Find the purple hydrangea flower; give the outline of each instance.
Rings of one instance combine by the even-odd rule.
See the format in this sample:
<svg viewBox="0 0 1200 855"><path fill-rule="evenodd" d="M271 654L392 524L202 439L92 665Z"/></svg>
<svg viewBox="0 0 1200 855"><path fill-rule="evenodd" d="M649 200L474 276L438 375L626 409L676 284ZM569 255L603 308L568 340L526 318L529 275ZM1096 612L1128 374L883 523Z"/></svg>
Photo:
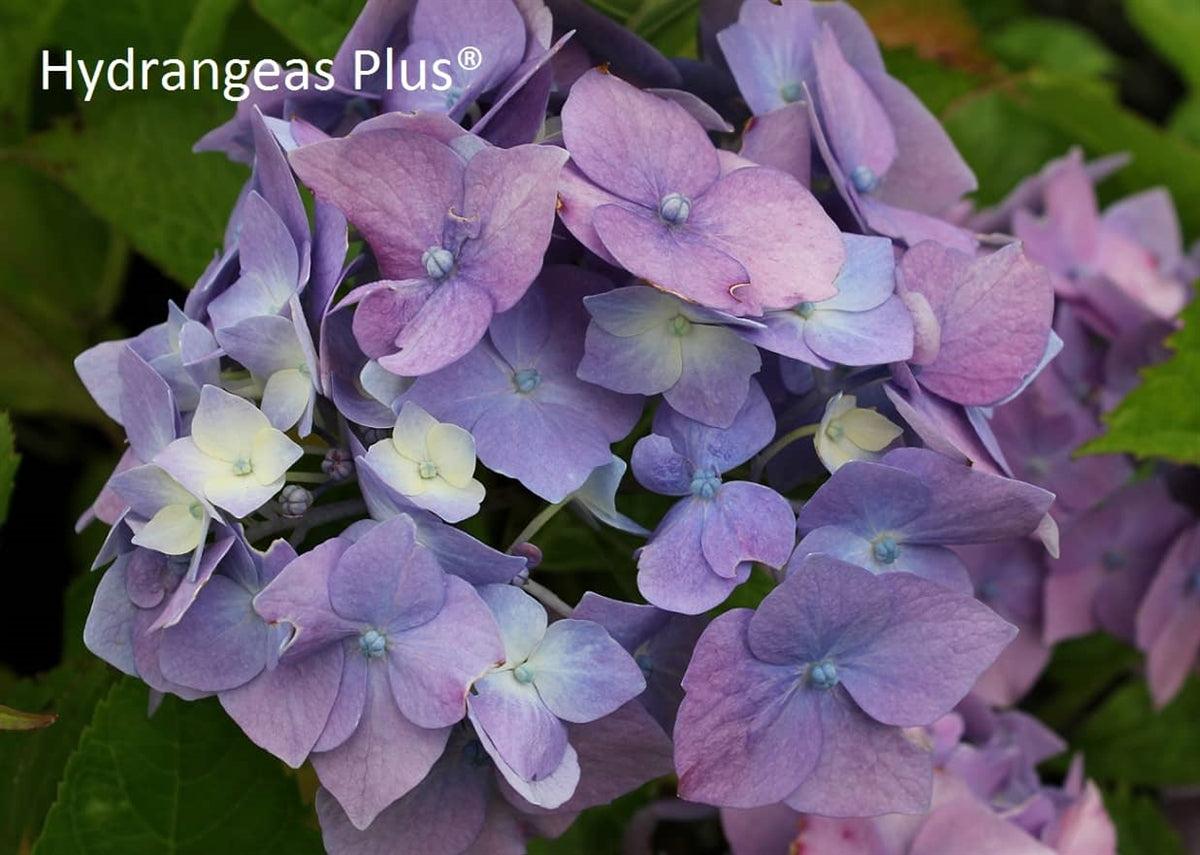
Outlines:
<svg viewBox="0 0 1200 855"><path fill-rule="evenodd" d="M739 338L735 328L741 322L735 317L688 303L653 288L637 286L586 297L584 302L592 318L586 333L584 356L578 370L579 378L618 392L647 395L662 393L668 404L679 413L715 427L728 428L746 400L752 376L759 371L762 362L756 347Z"/></svg>
<svg viewBox="0 0 1200 855"><path fill-rule="evenodd" d="M482 587L479 591L499 623L505 646L504 662L474 682L467 704L469 718L482 744L509 785L530 803L548 808L561 807L575 791L580 774L576 752L569 744L566 722L581 724L605 717L643 691L647 683L630 655L597 623L571 618L548 624L545 608L530 596L510 585Z"/></svg>
<svg viewBox="0 0 1200 855"><path fill-rule="evenodd" d="M877 573L905 572L918 575L952 588L969 592L971 585L961 561L946 545L1000 541L1032 534L1049 508L1054 495L1032 485L978 471L927 449L903 448L886 453L878 462L852 461L840 467L801 509L797 525L803 537L787 567L792 571L811 553L825 553Z"/></svg>
<svg viewBox="0 0 1200 855"><path fill-rule="evenodd" d="M928 746L909 738L902 728L928 725L952 709L1013 636L1016 630L975 600L906 574L875 575L827 556L812 556L763 600L757 611L737 608L716 618L701 638L684 680L685 696L674 731L681 797L729 807L756 807L783 801L793 808L835 817L925 811L930 799L932 764Z"/></svg>
<svg viewBox="0 0 1200 855"><path fill-rule="evenodd" d="M786 499L766 486L744 481L723 482L721 475L742 464L768 444L776 426L769 404L759 385L753 380L745 403L729 429L719 429L691 420L663 405L655 415L652 434L639 440L632 454L632 468L639 483L655 493L684 497L668 512L638 555L638 588L657 607L685 614L698 614L721 603L736 586L748 578L752 562L758 561L776 569L783 565L794 543L794 518Z"/></svg>
<svg viewBox="0 0 1200 855"><path fill-rule="evenodd" d="M660 288L711 308L737 315L758 315L769 308L788 308L804 300L820 300L834 295L833 283L845 255L835 226L805 187L783 172L753 165L722 175L721 160L703 128L680 104L636 89L610 74L593 70L576 81L562 113L563 137L573 162L562 173L560 215L571 232L592 251ZM798 268L806 271L804 278L793 275Z"/></svg>
<svg viewBox="0 0 1200 855"><path fill-rule="evenodd" d="M914 327L912 319L903 301L895 292L895 257L891 241L881 238L842 234L846 249L846 261L834 283L839 292L827 300L801 302L787 310L767 312L761 320L767 329L739 328L741 337L763 348L826 370L836 364L855 366L875 365L907 360L913 356Z"/></svg>
<svg viewBox="0 0 1200 855"><path fill-rule="evenodd" d="M583 334L587 321L581 298L606 283L599 276L574 268L550 266L517 307L493 319L487 339L465 357L438 372L418 378L401 400L416 402L437 419L459 425L472 433L480 461L491 470L513 477L547 501L558 502L583 485L594 469L612 462L611 444L625 437L636 423L643 407L641 397L621 395L578 379L575 373L583 355Z"/></svg>
<svg viewBox="0 0 1200 855"><path fill-rule="evenodd" d="M291 623L295 631L284 648L280 662L307 662L338 688L325 726L313 747L312 761L322 783L337 799L357 828L365 828L385 807L418 785L444 750L452 726L465 717L468 686L504 656L498 629L486 606L468 583L443 573L432 553L418 542L412 519L399 515L370 529L356 542L334 537L293 561L254 599L254 608L266 621Z"/></svg>
<svg viewBox="0 0 1200 855"><path fill-rule="evenodd" d="M385 280L359 291L354 333L366 354L394 373L408 376L429 373L458 359L479 341L494 313L507 310L519 301L539 271L553 221L557 175L567 155L558 148L528 145L505 149L491 147L450 123L448 127L428 118L389 115L346 138L314 143L291 152L291 163L302 179L321 199L337 206L368 239ZM391 189L385 196L378 193L381 180Z"/></svg>

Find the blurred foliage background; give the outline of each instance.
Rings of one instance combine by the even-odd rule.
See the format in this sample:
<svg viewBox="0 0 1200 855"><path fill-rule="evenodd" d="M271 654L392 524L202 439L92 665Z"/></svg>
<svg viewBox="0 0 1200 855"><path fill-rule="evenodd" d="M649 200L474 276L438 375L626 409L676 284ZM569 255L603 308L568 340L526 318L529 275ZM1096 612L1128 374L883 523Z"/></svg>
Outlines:
<svg viewBox="0 0 1200 855"><path fill-rule="evenodd" d="M85 573L104 533L96 525L78 537L71 530L120 455L122 437L78 383L70 361L92 343L134 333L162 319L167 299L179 300L221 244L225 220L248 171L216 154L191 155L191 144L233 112L219 93L99 93L87 104L77 92L41 91L40 52L72 50L77 60L112 59L131 46L142 56L276 58L332 56L363 1L350 0L0 0L0 411L0 548L7 585L0 599L0 704L58 714L57 723L36 733L0 733L0 853L108 853L319 852L308 775L295 776L240 737L211 700L187 705L170 700L147 722L145 688L118 676L83 650L80 631L99 574ZM1105 200L1160 184L1171 189L1188 239L1200 237L1200 5L1196 0L854 0L885 47L889 66L941 117L980 178L979 206L997 201L1021 178L1078 143L1092 156L1128 151L1133 162L1100 188ZM1125 679L1140 667L1139 655L1106 638L1063 644L1029 707L1087 754L1089 772L1100 780L1122 833L1121 855L1177 855L1186 851L1163 811L1189 811L1187 794L1200 783L1200 687L1196 681L1156 717L1141 681ZM698 0L594 0L594 5L638 31L669 55L695 56ZM587 815L562 840L533 847L539 853L616 853L623 821L651 795L645 791ZM1141 446L1138 436L1113 439L1121 449L1200 461L1200 395L1184 395L1155 417L1193 440L1175 448ZM1196 391L1197 338L1163 372ZM713 842L691 839L680 850L699 855Z"/></svg>

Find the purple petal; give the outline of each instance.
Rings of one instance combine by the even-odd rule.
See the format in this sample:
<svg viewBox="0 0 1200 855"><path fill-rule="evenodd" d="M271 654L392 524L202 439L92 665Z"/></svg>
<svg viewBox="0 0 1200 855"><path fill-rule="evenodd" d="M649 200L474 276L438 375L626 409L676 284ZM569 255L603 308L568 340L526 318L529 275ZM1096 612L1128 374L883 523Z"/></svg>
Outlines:
<svg viewBox="0 0 1200 855"><path fill-rule="evenodd" d="M832 29L826 26L816 41L814 56L817 86L824 128L844 174L851 177L856 170L864 168L875 178L884 180L897 155L897 144L888 115L862 75L847 62L841 51Z"/></svg>
<svg viewBox="0 0 1200 855"><path fill-rule="evenodd" d="M532 684L519 682L510 670L489 674L476 682L468 702L469 717L477 730L487 735L485 746L496 759L525 781L535 782L549 777L562 764L568 745L566 727L542 702Z"/></svg>
<svg viewBox="0 0 1200 855"><path fill-rule="evenodd" d="M678 104L641 91L610 74L594 70L575 81L562 112L564 142L574 162L593 183L625 199L656 210L661 200L670 193L678 193L693 199L706 191L718 178L719 168L715 149L700 124Z"/></svg>
<svg viewBox="0 0 1200 855"><path fill-rule="evenodd" d="M361 625L343 618L334 611L330 603L329 583L339 560L350 545L349 541L334 537L295 559L268 585L254 598L254 609L269 623L287 622L295 627L295 633L284 649L290 661L296 661L342 639L359 633Z"/></svg>
<svg viewBox="0 0 1200 855"><path fill-rule="evenodd" d="M223 576L213 576L180 622L164 630L159 649L160 668L167 679L199 690L218 692L233 689L248 682L260 673L266 665L268 626L250 607L253 594L236 582Z"/></svg>
<svg viewBox="0 0 1200 855"><path fill-rule="evenodd" d="M395 634L389 642L388 669L396 702L402 714L415 724L427 727L440 727L457 723L465 716L468 687L490 668L501 663L504 653L499 630L488 608L470 584L456 577L445 577L446 592L444 605L436 617L426 623Z"/></svg>
<svg viewBox="0 0 1200 855"><path fill-rule="evenodd" d="M298 768L306 759L325 728L338 693L343 664L343 647L335 645L313 655L290 662L282 662L246 684L219 694L223 708L253 742L281 759L293 768Z"/></svg>
<svg viewBox="0 0 1200 855"><path fill-rule="evenodd" d="M588 621L565 619L552 623L526 664L533 669L536 691L548 709L558 718L575 723L590 722L609 714L642 692L646 684L639 668L630 655L598 624Z"/></svg>
<svg viewBox="0 0 1200 855"><path fill-rule="evenodd" d="M733 589L749 576L750 564L743 564L736 568L732 577L718 575L708 564L704 556L701 544L705 513L704 500L689 497L680 501L667 513L646 545L638 554L638 591L651 603L661 608L684 614L699 614L723 602Z"/></svg>
<svg viewBox="0 0 1200 855"><path fill-rule="evenodd" d="M364 830L382 810L417 786L425 777L443 751L450 733L450 728L429 730L414 725L396 709L388 683L386 668L376 662L369 670L367 701L362 720L350 738L333 751L313 753L312 762L323 786L333 794L355 827Z"/></svg>
<svg viewBox="0 0 1200 855"><path fill-rule="evenodd" d="M402 328L395 341L400 351L379 358L380 364L390 372L404 376L416 376L431 373L450 364L467 353L482 339L493 316L493 302L489 294L466 279L455 278L434 290L420 308Z"/></svg>
<svg viewBox="0 0 1200 855"><path fill-rule="evenodd" d="M730 807L753 807L776 803L792 792L811 772L820 755L822 739L813 692L790 692L796 676L793 668L768 665L755 658L745 639L752 611L737 608L716 618L701 637L684 681L686 692L675 727L675 760L679 775L679 795L689 800Z"/></svg>
<svg viewBox="0 0 1200 855"><path fill-rule="evenodd" d="M730 482L720 487L710 505L704 521L701 543L705 558L715 573L727 577L735 574L738 566L745 562L757 562L776 569L783 567L795 544L795 519L787 500L766 486L748 482Z"/></svg>

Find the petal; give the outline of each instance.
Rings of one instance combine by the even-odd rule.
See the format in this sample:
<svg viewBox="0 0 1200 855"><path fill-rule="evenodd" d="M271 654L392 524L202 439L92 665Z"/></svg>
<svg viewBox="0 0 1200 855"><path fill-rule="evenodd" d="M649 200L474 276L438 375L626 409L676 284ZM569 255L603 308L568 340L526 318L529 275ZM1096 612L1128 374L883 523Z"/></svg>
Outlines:
<svg viewBox="0 0 1200 855"><path fill-rule="evenodd" d="M397 705L406 718L421 726L438 727L455 724L465 716L467 692L472 683L502 660L503 650L499 629L483 601L470 584L456 577L446 577L446 599L441 612L432 620L394 635L389 643L388 661L392 687Z"/></svg>
<svg viewBox="0 0 1200 855"><path fill-rule="evenodd" d="M159 649L159 663L163 676L172 681L203 691L224 691L246 684L266 667L267 645L267 625L251 607L252 593L226 576L213 576L178 623L164 630Z"/></svg>
<svg viewBox="0 0 1200 855"><path fill-rule="evenodd" d="M330 603L329 585L331 575L350 542L341 538L332 538L290 562L254 599L254 609L269 623L289 623L296 630L282 652L287 653L287 661L296 661L344 638L358 634L358 625L343 618L334 611Z"/></svg>
<svg viewBox="0 0 1200 855"><path fill-rule="evenodd" d="M657 210L660 200L669 193L679 193L694 199L708 188L720 175L716 152L703 127L678 104L641 91L610 74L593 69L575 81L562 111L563 139L575 165L595 184L625 199Z"/></svg>
<svg viewBox="0 0 1200 855"><path fill-rule="evenodd" d="M445 283L435 290L412 318L401 330L396 340L399 351L379 358L379 363L391 373L411 377L431 373L450 364L466 354L482 339L493 316L493 302L487 293L467 280L455 278Z"/></svg>
<svg viewBox="0 0 1200 855"><path fill-rule="evenodd" d="M535 599L512 585L487 585L479 588L479 593L491 611L497 622L503 639L505 662L515 666L528 658L546 632L548 620L545 608Z"/></svg>
<svg viewBox="0 0 1200 855"><path fill-rule="evenodd" d="M748 482L731 482L722 485L711 502L705 518L701 540L704 556L713 571L722 576L734 576L738 566L744 562L758 562L772 568L782 568L795 544L795 519L787 500L766 486Z"/></svg>
<svg viewBox="0 0 1200 855"><path fill-rule="evenodd" d="M737 608L716 618L702 634L683 682L686 692L675 727L675 760L679 775L679 791L681 798L726 807L753 807L776 803L793 790L809 775L821 751L822 738L812 692L792 689L797 677L794 668L768 665L756 659L745 642L751 611Z"/></svg>
<svg viewBox="0 0 1200 855"><path fill-rule="evenodd" d="M198 547L207 530L206 512L201 510L199 518L192 513L190 505L174 504L162 507L131 540L136 545L161 552L168 555L180 555L191 552Z"/></svg>
<svg viewBox="0 0 1200 855"><path fill-rule="evenodd" d="M383 809L416 787L427 774L443 751L450 733L450 728L429 730L415 726L396 709L388 683L386 669L379 663L369 669L367 701L362 720L348 740L332 751L313 753L312 763L322 783L337 799L356 828L365 829Z"/></svg>
<svg viewBox="0 0 1200 855"><path fill-rule="evenodd" d="M210 457L229 462L250 457L252 441L261 430L271 428L268 419L258 408L244 399L229 393L215 386L206 385L201 391L200 402L192 422L191 437L197 448Z"/></svg>
<svg viewBox="0 0 1200 855"><path fill-rule="evenodd" d="M486 735L490 754L524 781L538 781L550 776L562 762L568 745L566 726L546 708L532 684L518 682L511 671L501 671L489 675L476 682L468 702L469 714L472 724Z"/></svg>
<svg viewBox="0 0 1200 855"><path fill-rule="evenodd" d="M526 664L533 670L533 684L546 707L558 718L578 724L593 721L612 712L642 692L646 685L640 669L629 654L598 624L587 621L564 619L552 623Z"/></svg>
<svg viewBox="0 0 1200 855"><path fill-rule="evenodd" d="M691 498L678 502L665 516L646 545L638 554L638 590L650 603L667 610L684 614L699 614L723 602L734 588L749 576L750 564L739 565L732 577L719 575L707 564L701 545L704 520L703 500Z"/></svg>

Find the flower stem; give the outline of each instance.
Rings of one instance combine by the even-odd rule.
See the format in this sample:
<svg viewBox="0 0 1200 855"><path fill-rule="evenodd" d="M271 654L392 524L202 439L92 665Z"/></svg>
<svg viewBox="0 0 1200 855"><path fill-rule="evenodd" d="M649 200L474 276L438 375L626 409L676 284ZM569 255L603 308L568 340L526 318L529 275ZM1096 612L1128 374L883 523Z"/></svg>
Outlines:
<svg viewBox="0 0 1200 855"><path fill-rule="evenodd" d="M287 482L292 483L322 484L329 480L325 473L317 473L294 471L290 471L285 475Z"/></svg>
<svg viewBox="0 0 1200 855"><path fill-rule="evenodd" d="M815 436L820 427L819 423L801 426L789 432L766 448L758 457L754 465L754 471L756 479L763 472L769 462L789 445L802 438Z"/></svg>
<svg viewBox="0 0 1200 855"><path fill-rule="evenodd" d="M302 517L297 519L282 518L263 522L246 528L246 540L251 543L276 534L302 527L309 529L328 523L351 517L363 515L368 511L364 501L360 499L351 499L311 510Z"/></svg>
<svg viewBox="0 0 1200 855"><path fill-rule="evenodd" d="M524 590L537 599L545 606L563 617L570 617L573 612L573 608L546 587L536 582L527 579L520 585Z"/></svg>
<svg viewBox="0 0 1200 855"><path fill-rule="evenodd" d="M512 552L513 548L522 543L530 541L569 501L565 499L557 503L549 505L536 515L515 538L508 548L507 552Z"/></svg>

